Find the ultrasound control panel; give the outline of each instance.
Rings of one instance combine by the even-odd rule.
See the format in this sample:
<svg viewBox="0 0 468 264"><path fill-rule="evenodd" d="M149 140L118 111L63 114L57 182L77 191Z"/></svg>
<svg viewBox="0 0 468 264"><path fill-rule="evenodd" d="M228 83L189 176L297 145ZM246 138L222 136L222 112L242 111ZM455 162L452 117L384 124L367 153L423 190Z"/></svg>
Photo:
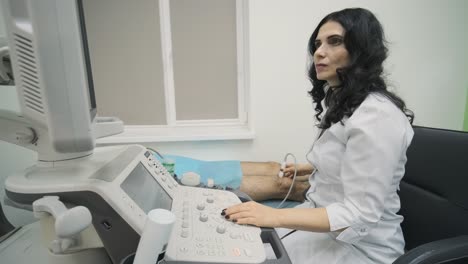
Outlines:
<svg viewBox="0 0 468 264"><path fill-rule="evenodd" d="M229 221L219 214L223 209L232 205L241 203L240 199L232 192L217 189L201 188L180 185L167 171L158 160L154 159L150 152L145 152L145 157L128 175L119 187L146 213L152 209L159 208L170 210L176 215L177 219L171 234L165 256L166 261L213 263L262 263L266 259L264 247L261 237L261 229L253 226L241 225Z"/></svg>
<svg viewBox="0 0 468 264"><path fill-rule="evenodd" d="M8 197L18 203L31 204L40 197L54 195L72 205L86 206L92 214L95 239L100 239L107 253L114 263L120 263L124 260L130 260L136 250L146 222L148 211L159 208L174 212L176 219L166 249L164 262L170 264L209 263L215 264L224 263L272 263L291 264L290 260L276 232L272 229L237 224L229 221L220 215L222 209L242 202L233 192L217 189L190 187L179 184L145 147L138 145L124 145L122 146L108 146L96 148L93 154L79 159L59 162L52 167L34 166L22 173L9 177L6 183ZM277 259L266 259L264 243L271 244Z"/></svg>

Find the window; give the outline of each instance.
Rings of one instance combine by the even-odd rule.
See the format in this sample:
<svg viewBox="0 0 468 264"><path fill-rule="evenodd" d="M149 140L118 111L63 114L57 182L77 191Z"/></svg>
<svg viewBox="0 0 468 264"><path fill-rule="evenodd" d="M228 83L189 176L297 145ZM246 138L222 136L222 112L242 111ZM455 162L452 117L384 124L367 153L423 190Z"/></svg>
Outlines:
<svg viewBox="0 0 468 264"><path fill-rule="evenodd" d="M100 143L163 141L229 139L253 138L248 117L248 85L247 0L140 0L136 2L121 0L84 0L85 16L99 116L117 116L123 120L126 125L125 133L114 137L101 139Z"/></svg>

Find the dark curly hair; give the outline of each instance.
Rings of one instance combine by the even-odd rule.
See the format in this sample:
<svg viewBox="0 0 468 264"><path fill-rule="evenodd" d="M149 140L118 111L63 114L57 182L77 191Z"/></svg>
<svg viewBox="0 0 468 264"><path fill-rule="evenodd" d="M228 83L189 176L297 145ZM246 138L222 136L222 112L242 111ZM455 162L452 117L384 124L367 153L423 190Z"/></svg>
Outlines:
<svg viewBox="0 0 468 264"><path fill-rule="evenodd" d="M345 67L337 69L337 74L341 83L338 89L326 89L327 81L317 79L317 75L313 59L310 67L308 71L308 75L313 87L309 92L315 104L316 118L320 123L318 127L322 129L327 129L333 124L339 122L345 117L350 117L356 109L370 93L377 93L386 97L405 113L411 123L413 122L414 116L413 112L406 108L405 102L399 97L393 93L387 90L387 86L383 77L383 63L387 56L388 51L382 26L375 16L368 10L361 8L349 8L329 14L321 20L317 27L309 39L308 50L312 58L316 50L314 43L316 39L321 26L327 22L332 21L339 23L344 29L344 44L350 56L349 64ZM323 108L322 103L323 99L328 110L322 120L322 116Z"/></svg>

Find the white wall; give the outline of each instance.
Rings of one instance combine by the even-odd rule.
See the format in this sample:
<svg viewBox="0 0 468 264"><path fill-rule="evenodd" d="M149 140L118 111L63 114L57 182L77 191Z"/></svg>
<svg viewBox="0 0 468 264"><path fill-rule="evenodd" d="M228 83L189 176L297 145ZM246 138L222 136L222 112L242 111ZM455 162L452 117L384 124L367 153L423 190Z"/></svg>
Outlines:
<svg viewBox="0 0 468 264"><path fill-rule="evenodd" d="M252 110L257 138L251 141L211 142L152 144L165 152L192 155L208 159L231 158L245 160L281 160L285 152L294 152L299 159L304 160L304 154L310 146L315 130L313 126L313 110L310 97L305 94L310 88L310 84L306 78L306 45L310 35L320 20L328 13L348 7L365 7L374 12L383 25L389 42L390 53L386 69L391 86L406 102L416 115L415 124L462 130L465 101L468 85L468 32L465 27L468 23L468 1L460 0L441 1L435 0L425 0L365 1L329 0L320 4L316 1L304 0L257 0L249 1L250 15L251 90Z"/></svg>
<svg viewBox="0 0 468 264"><path fill-rule="evenodd" d="M416 124L421 125L461 130L468 84L468 32L465 27L468 23L468 0L415 0L411 1L397 0L390 1L356 0L331 0L324 2L305 0L251 0L249 4L250 10L251 98L252 116L257 137L253 140L170 143L148 144L164 153L173 153L203 159L280 160L286 152L293 152L302 162L315 134L312 101L305 93L311 87L306 78L306 46L308 38L322 17L330 12L347 7L359 6L368 8L374 12L383 24L390 42L390 56L387 63L387 71L392 84L416 115ZM34 153L0 142L0 177L31 164L35 158ZM24 218L10 215L16 224ZM0 88L0 97L4 96Z"/></svg>
<svg viewBox="0 0 468 264"><path fill-rule="evenodd" d="M6 35L5 30L5 28L3 19L4 18L0 19L0 37L4 37ZM2 8L1 6L0 6L0 11L2 11L1 7ZM3 15L2 16L0 12L0 17L4 16Z"/></svg>

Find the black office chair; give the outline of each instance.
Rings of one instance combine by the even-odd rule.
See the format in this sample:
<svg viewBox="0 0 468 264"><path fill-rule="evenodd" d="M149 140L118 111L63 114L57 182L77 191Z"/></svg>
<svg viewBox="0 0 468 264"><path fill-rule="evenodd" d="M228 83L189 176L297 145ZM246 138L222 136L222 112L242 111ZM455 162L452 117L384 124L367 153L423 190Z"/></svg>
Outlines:
<svg viewBox="0 0 468 264"><path fill-rule="evenodd" d="M400 186L401 209L399 213L405 217L402 226L408 252L396 260L393 264L401 264L468 263L468 132L422 127L414 127L415 134L412 143L407 152L408 161L406 165L406 172Z"/></svg>

